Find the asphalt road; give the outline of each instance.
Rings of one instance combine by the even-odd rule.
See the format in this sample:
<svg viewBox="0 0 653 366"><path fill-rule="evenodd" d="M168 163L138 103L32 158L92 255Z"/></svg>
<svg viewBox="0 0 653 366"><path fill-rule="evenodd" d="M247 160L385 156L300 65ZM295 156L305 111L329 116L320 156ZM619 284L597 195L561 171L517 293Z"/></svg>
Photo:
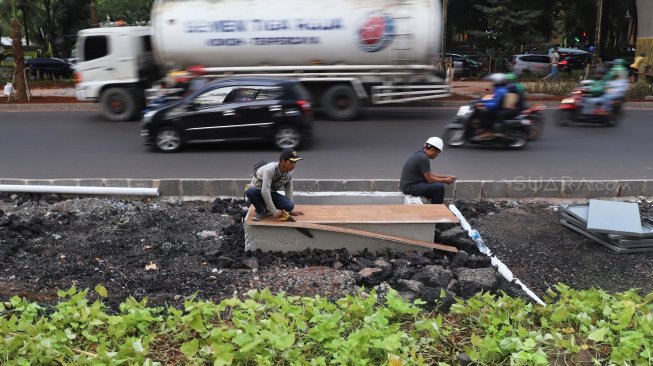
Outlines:
<svg viewBox="0 0 653 366"><path fill-rule="evenodd" d="M112 123L101 120L97 113L83 112L21 112L17 113L0 113L0 178L37 179L110 178L246 178L250 176L252 165L262 160L272 161L278 158L278 152L263 144L192 147L178 154L157 153L143 146L139 134L138 123ZM508 151L501 148L482 147L448 148L431 164L435 172L457 175L459 180L542 179L653 179L653 123L650 110L628 110L623 124L612 128L593 126L558 127L553 122L553 114L547 110L547 124L542 138L520 151ZM311 148L299 153L306 159L299 163L295 175L295 179L398 179L403 162L413 152L419 149L428 137L441 135L447 122L455 113L454 109L409 110L394 109L373 112L365 120L352 122L336 122L320 120L316 123L316 140Z"/></svg>

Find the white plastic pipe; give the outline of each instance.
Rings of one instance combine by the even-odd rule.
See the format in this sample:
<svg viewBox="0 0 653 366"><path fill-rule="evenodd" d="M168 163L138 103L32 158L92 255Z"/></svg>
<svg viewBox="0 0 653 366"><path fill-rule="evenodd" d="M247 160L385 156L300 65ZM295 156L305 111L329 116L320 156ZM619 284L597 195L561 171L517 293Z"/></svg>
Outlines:
<svg viewBox="0 0 653 366"><path fill-rule="evenodd" d="M509 270L507 266L494 255L485 244L479 233L474 229L472 229L470 225L455 205L451 204L449 207L450 211L460 220L462 228L468 232L469 237L473 239L481 253L488 255L491 259L491 264L496 267L498 272L509 282L513 282L520 286L531 298L541 305L546 306L546 304L537 295L518 279L514 277L513 273Z"/></svg>
<svg viewBox="0 0 653 366"><path fill-rule="evenodd" d="M17 193L41 193L64 194L78 194L101 195L129 195L152 196L159 196L159 188L143 188L121 187L92 187L70 186L36 185L0 185L0 192Z"/></svg>

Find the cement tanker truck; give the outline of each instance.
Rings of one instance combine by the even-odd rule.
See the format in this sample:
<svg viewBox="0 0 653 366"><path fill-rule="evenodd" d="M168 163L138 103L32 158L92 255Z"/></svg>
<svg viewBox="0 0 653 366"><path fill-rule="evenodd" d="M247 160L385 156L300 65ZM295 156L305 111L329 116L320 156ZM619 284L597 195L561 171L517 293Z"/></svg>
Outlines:
<svg viewBox="0 0 653 366"><path fill-rule="evenodd" d="M98 102L105 118L118 121L136 119L147 103L146 92L168 72L202 65L205 78L217 78L236 75L269 76L297 79L310 93L315 107L333 120L350 120L358 118L364 106L405 103L449 96L450 89L436 71L434 60L439 53L441 37L441 0L285 0L277 2L262 0L156 0L153 5L150 27L110 27L81 30L78 34L77 49L79 60L76 66L76 95L79 100Z"/></svg>

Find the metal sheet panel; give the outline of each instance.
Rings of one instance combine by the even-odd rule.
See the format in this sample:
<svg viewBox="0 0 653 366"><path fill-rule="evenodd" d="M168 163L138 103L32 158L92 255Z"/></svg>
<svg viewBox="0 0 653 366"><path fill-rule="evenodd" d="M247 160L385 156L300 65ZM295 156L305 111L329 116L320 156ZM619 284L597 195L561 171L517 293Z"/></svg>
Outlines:
<svg viewBox="0 0 653 366"><path fill-rule="evenodd" d="M638 205L635 203L612 201L594 200L590 200L587 224L587 230L595 233L618 234L642 237L642 228Z"/></svg>

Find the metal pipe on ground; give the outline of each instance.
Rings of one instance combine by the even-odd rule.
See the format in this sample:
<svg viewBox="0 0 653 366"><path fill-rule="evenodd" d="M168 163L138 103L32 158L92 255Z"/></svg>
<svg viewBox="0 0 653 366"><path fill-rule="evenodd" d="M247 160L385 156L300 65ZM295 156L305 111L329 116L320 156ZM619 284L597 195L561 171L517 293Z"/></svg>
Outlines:
<svg viewBox="0 0 653 366"><path fill-rule="evenodd" d="M127 195L150 196L159 196L159 188L145 188L123 187L91 187L69 186L35 185L0 185L0 192L11 193L34 193L57 194L77 194L100 195Z"/></svg>

